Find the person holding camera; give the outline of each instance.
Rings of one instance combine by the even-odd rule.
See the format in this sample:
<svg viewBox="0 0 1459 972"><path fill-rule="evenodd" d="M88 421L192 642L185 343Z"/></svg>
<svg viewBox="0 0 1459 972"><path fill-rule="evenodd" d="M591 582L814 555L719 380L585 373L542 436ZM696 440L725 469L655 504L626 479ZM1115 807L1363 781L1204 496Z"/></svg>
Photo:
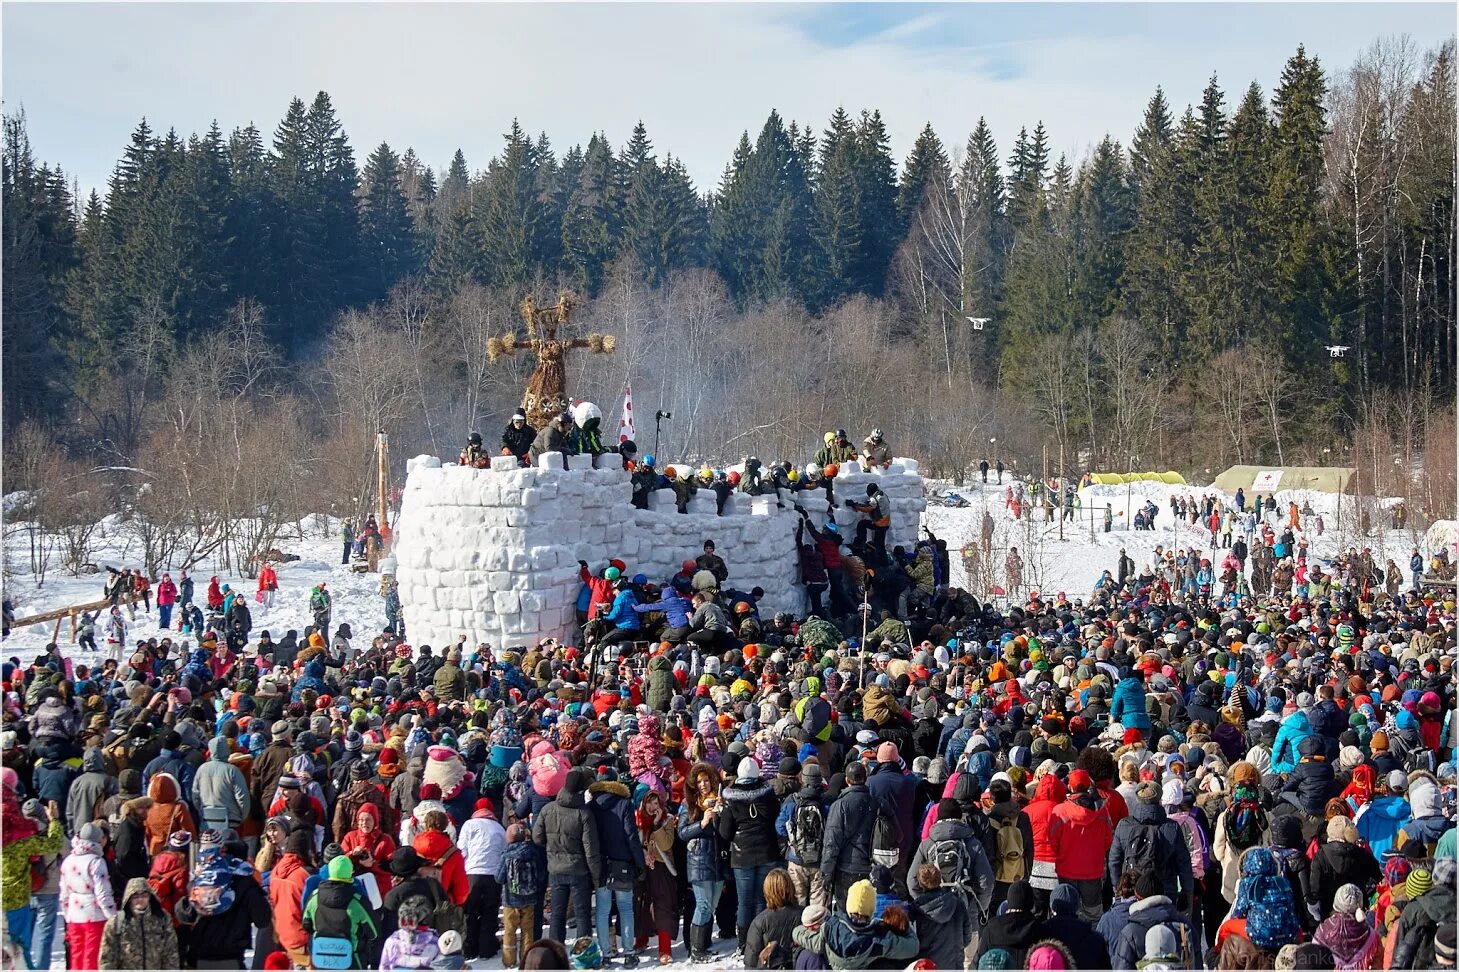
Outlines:
<svg viewBox="0 0 1459 972"><path fill-rule="evenodd" d="M867 489L867 498L863 503L852 500L846 501L846 505L861 514L856 529L856 544L860 545L866 543L868 532L872 534L871 544L885 554L885 539L890 523L891 504L888 496L875 484L868 484Z"/></svg>

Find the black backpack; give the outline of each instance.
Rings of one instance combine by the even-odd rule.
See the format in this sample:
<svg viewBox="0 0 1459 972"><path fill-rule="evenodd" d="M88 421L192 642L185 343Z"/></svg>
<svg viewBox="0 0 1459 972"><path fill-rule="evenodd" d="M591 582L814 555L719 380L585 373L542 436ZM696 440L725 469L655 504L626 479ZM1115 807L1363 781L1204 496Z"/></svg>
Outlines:
<svg viewBox="0 0 1459 972"><path fill-rule="evenodd" d="M1152 824L1135 824L1126 843L1125 868L1138 868L1142 870L1153 871L1158 870L1160 852L1159 827Z"/></svg>
<svg viewBox="0 0 1459 972"><path fill-rule="evenodd" d="M824 815L819 802L813 799L807 799L803 801L797 801L787 822L787 833L789 846L795 853L803 866L814 867L820 864L824 829Z"/></svg>
<svg viewBox="0 0 1459 972"><path fill-rule="evenodd" d="M527 854L512 855L507 861L504 877L506 890L517 899L530 898L537 893L539 884L536 866Z"/></svg>
<svg viewBox="0 0 1459 972"><path fill-rule="evenodd" d="M874 863L882 864L890 868L896 868L901 856L902 829L894 814L884 804L878 803L872 831L872 851L871 856Z"/></svg>

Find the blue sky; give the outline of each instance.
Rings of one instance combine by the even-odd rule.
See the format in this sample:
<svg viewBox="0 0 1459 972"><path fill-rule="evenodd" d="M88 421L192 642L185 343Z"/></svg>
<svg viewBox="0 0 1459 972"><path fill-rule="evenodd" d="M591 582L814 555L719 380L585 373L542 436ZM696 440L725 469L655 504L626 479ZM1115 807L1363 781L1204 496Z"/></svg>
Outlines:
<svg viewBox="0 0 1459 972"><path fill-rule="evenodd" d="M1211 73L1218 73L1232 103L1253 79L1269 91L1299 42L1337 75L1380 35L1408 34L1421 48L1437 44L1455 31L1452 3L1118 4L361 4L7 3L3 5L3 96L8 112L24 106L37 155L60 164L87 188L102 185L140 117L159 130L203 131L215 117L226 131L252 121L270 135L292 97L328 90L360 160L380 141L415 151L438 170L460 146L473 170L484 168L515 116L530 132L546 131L559 152L601 128L619 146L641 117L658 151L682 156L701 189L714 185L742 129L756 132L771 108L820 130L835 107L881 109L899 161L928 120L955 152L981 115L987 116L1005 158L1019 127L1045 121L1054 149L1077 160L1107 131L1126 143L1157 83L1178 108L1197 99Z"/></svg>

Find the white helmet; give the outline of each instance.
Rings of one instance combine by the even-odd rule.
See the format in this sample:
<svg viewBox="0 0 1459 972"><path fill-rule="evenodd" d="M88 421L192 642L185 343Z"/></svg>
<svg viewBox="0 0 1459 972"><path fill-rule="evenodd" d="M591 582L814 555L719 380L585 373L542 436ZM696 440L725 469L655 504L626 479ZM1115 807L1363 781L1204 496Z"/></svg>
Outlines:
<svg viewBox="0 0 1459 972"><path fill-rule="evenodd" d="M878 428L874 428L869 435L869 439L872 441L880 441L883 436L882 430Z"/></svg>
<svg viewBox="0 0 1459 972"><path fill-rule="evenodd" d="M805 475L808 477L818 477L821 473L821 468L817 463L811 462L805 468Z"/></svg>
<svg viewBox="0 0 1459 972"><path fill-rule="evenodd" d="M576 426L583 427L589 419L595 418L601 420L603 412L593 403L586 400L573 406L570 411Z"/></svg>

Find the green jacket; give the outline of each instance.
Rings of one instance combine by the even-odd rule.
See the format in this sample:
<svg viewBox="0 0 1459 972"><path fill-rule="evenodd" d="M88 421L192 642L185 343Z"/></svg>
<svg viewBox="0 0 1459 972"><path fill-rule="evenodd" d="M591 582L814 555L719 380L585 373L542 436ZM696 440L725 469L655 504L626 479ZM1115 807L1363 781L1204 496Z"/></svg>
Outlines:
<svg viewBox="0 0 1459 972"><path fill-rule="evenodd" d="M802 645L813 646L824 651L835 649L843 639L839 630L828 621L822 619L813 615L806 618L799 628L799 637Z"/></svg>
<svg viewBox="0 0 1459 972"><path fill-rule="evenodd" d="M0 857L0 905L6 912L28 905L31 895L31 877L30 858L34 856L61 854L65 834L61 821L50 821L47 833L34 835L6 844Z"/></svg>

